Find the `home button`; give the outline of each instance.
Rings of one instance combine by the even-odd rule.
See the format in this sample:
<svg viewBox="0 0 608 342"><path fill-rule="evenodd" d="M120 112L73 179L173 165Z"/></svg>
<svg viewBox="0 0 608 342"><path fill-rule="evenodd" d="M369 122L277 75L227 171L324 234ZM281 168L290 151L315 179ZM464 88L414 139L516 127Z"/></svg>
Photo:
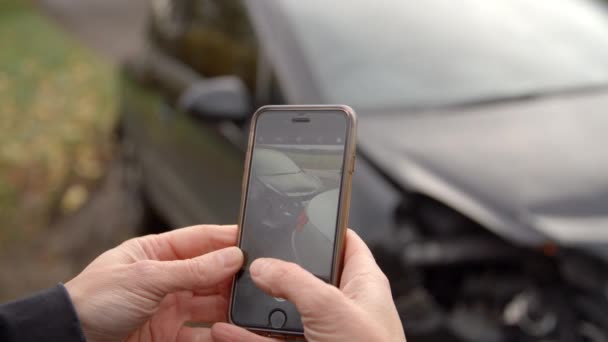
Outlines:
<svg viewBox="0 0 608 342"><path fill-rule="evenodd" d="M287 318L285 313L281 310L280 309L276 309L271 312L269 316L269 323L271 327L275 329L279 329L283 327L285 325L286 321Z"/></svg>

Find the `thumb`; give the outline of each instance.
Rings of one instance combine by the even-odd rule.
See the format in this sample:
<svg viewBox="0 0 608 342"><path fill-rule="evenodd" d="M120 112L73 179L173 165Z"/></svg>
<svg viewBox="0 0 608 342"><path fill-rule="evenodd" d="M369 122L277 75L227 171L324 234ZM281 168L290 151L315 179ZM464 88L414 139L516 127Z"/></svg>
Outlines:
<svg viewBox="0 0 608 342"><path fill-rule="evenodd" d="M170 261L148 261L136 263L135 271L143 282L165 294L186 290L192 290L214 286L234 275L241 267L243 263L243 253L238 247L228 247L190 259Z"/></svg>
<svg viewBox="0 0 608 342"><path fill-rule="evenodd" d="M330 314L335 308L343 308L347 302L347 298L335 287L326 283L296 264L275 259L267 258L261 258L254 260L250 267L250 273L252 278L256 285L271 296L285 298L294 304L301 315L303 319L310 318L315 318L321 314Z"/></svg>

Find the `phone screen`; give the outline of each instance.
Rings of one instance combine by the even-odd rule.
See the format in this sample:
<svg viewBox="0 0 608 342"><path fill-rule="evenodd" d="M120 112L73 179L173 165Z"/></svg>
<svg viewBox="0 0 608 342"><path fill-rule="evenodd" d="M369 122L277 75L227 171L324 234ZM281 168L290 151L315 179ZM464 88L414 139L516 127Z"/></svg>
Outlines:
<svg viewBox="0 0 608 342"><path fill-rule="evenodd" d="M302 325L294 305L284 300L267 295L255 286L249 275L248 269L251 262L259 257L270 257L295 262L327 283L331 279L338 222L339 205L349 119L343 111L330 111L287 111L283 112L271 111L260 113L256 122L242 226L241 247L246 256L245 270L237 276L231 315L235 323L251 327L270 328L269 315L278 309L285 314L282 330L302 331Z"/></svg>

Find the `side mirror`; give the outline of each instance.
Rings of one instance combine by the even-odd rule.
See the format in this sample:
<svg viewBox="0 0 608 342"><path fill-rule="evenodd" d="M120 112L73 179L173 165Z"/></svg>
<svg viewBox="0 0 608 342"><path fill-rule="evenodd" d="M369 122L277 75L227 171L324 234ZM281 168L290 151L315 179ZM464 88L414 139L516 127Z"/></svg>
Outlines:
<svg viewBox="0 0 608 342"><path fill-rule="evenodd" d="M224 76L198 80L190 85L180 96L178 100L178 108L183 111L207 120L243 120L247 118L251 109L250 104L250 100L247 89L243 82L238 78L234 76Z"/></svg>

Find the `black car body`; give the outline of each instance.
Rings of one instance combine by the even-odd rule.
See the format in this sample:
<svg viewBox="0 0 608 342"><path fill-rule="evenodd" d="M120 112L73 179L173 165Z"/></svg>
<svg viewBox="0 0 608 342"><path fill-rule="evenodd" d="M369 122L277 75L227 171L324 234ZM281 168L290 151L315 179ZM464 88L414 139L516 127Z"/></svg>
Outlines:
<svg viewBox="0 0 608 342"><path fill-rule="evenodd" d="M378 260L389 275L400 311L422 335L447 330L449 335L465 340L503 341L511 328L533 338L600 341L608 329L608 321L586 318L567 328L579 334L570 339L563 328L547 327L548 311L562 323L564 308L575 310L575 303L556 301L547 284L560 284L556 291L583 291L602 306L581 311L607 312L606 295L595 295L608 287L608 135L608 14L602 4L590 1L537 2L519 1L471 2L427 1L381 2L269 1L169 0L154 2L149 31L149 51L126 64L122 74L122 138L135 148L138 164L142 166L146 198L175 226L202 223L233 223L237 220L248 120L255 107L267 104L320 103L347 103L359 113L358 155L353 183L350 224L375 250ZM543 308L542 318L531 323L508 309L525 299ZM503 294L492 293L497 284L514 284ZM498 303L478 303L481 291ZM484 327L473 331L460 326ZM469 310L476 303L484 309Z"/></svg>

